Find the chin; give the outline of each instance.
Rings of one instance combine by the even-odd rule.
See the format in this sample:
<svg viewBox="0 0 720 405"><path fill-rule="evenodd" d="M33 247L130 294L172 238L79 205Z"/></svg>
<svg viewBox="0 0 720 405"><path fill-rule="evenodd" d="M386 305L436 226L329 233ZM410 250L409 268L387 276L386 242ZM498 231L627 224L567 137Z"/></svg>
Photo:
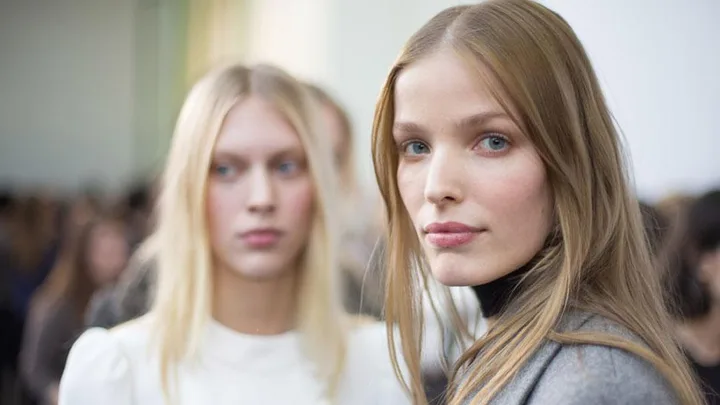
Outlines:
<svg viewBox="0 0 720 405"><path fill-rule="evenodd" d="M275 280L281 278L285 275L283 271L278 270L274 269L260 268L245 268L240 270L234 270L233 273L237 276L246 280L260 282Z"/></svg>
<svg viewBox="0 0 720 405"><path fill-rule="evenodd" d="M236 276L246 279L259 282L264 281L268 281L281 278L287 275L290 266L283 260L277 260L271 257L255 257L247 255L240 260L232 261L226 266L229 272Z"/></svg>
<svg viewBox="0 0 720 405"><path fill-rule="evenodd" d="M468 283L467 277L468 275L462 265L454 265L443 260L437 258L429 263L432 276L440 283L449 287L473 285Z"/></svg>
<svg viewBox="0 0 720 405"><path fill-rule="evenodd" d="M502 276L501 275L486 271L488 266L481 264L479 260L473 260L466 258L448 256L444 257L433 257L429 262L432 275L439 282L444 285L449 287L468 286L472 286L486 284Z"/></svg>

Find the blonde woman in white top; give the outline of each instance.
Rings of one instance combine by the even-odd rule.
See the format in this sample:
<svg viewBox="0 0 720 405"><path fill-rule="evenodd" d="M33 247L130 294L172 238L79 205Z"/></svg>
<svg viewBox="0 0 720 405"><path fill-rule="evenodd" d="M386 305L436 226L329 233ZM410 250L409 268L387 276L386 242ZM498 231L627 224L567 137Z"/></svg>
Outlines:
<svg viewBox="0 0 720 405"><path fill-rule="evenodd" d="M71 351L59 390L59 405L232 404L395 404L410 403L395 377L387 349L385 328L377 324L352 322L344 311L335 281L335 240L332 192L335 188L329 145L318 131L315 106L304 88L281 70L266 66L248 68L236 65L210 73L192 89L179 116L165 171L159 205L157 229L147 243L158 268L158 287L152 309L146 316L111 330L91 329L81 336Z"/></svg>

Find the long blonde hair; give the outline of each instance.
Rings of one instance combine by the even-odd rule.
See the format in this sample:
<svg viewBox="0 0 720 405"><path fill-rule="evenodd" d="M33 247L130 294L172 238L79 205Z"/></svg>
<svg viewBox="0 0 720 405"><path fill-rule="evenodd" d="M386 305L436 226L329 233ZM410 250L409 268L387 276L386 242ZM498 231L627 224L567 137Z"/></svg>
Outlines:
<svg viewBox="0 0 720 405"><path fill-rule="evenodd" d="M492 89L495 96L531 140L545 165L554 200L555 224L547 245L539 254L539 260L521 281L518 295L486 335L474 343L456 363L454 381L460 369L465 372L463 382L452 387L449 404L487 404L508 383L546 340L569 344L603 345L627 350L652 364L669 381L682 404L694 405L704 403L689 368L673 338L670 318L664 306L658 274L652 267L637 202L631 195L617 131L586 53L569 25L560 16L537 3L521 0L505 0L449 8L435 16L408 41L389 74L378 101L374 119L372 151L376 175L385 203L389 220L387 257L388 271L386 309L387 324L397 326L403 358L409 369L408 382L402 376L394 328L388 327L388 339L396 372L410 390L415 404L427 404L422 387L419 358L423 320L418 296L428 271L418 239L400 197L396 180L398 159L392 136L395 82L405 67L441 49L450 49L474 71L481 65L490 71L499 85ZM620 324L638 336L645 346L616 336L591 332L559 332L558 322L571 308L598 314ZM509 106L513 106L520 112L514 117Z"/></svg>
<svg viewBox="0 0 720 405"><path fill-rule="evenodd" d="M321 124L315 106L306 90L294 79L278 68L262 65L249 68L238 64L211 72L197 83L190 92L179 115L164 174L159 200L156 230L148 241L150 256L154 257L158 273L158 286L151 312L155 342L159 355L163 388L167 399L172 393L170 385L175 375L173 367L183 360L195 357L206 325L211 315L211 300L213 277L211 252L206 217L206 188L212 152L225 117L233 106L250 96L261 97L274 105L294 128L304 146L314 184L314 218L306 249L302 255L301 278L299 289L298 326L306 353L317 365L319 376L328 382L328 395L334 394L344 362L346 346L346 320L335 279L335 220L331 217L333 197L329 195L335 187L330 152L325 137L319 134Z"/></svg>

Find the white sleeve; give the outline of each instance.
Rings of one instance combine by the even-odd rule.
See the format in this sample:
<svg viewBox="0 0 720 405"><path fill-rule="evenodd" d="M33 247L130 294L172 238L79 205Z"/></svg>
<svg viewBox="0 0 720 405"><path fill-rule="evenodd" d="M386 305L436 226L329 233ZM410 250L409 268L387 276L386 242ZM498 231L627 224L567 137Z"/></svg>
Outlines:
<svg viewBox="0 0 720 405"><path fill-rule="evenodd" d="M76 341L71 350L59 386L58 405L134 405L130 360L125 355L119 342L106 329L94 328L88 330Z"/></svg>

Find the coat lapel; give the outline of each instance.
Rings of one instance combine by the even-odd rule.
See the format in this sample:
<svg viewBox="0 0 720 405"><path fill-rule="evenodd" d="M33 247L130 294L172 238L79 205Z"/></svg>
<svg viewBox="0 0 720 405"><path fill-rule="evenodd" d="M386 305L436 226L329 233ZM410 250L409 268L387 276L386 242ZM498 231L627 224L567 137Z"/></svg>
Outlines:
<svg viewBox="0 0 720 405"><path fill-rule="evenodd" d="M491 402L492 405L524 405L528 400L534 389L534 388L548 366L555 357L562 347L559 343L552 341L546 341L505 387L500 392ZM576 330L591 318L592 314L575 312L566 315L558 330L563 331L571 331Z"/></svg>

